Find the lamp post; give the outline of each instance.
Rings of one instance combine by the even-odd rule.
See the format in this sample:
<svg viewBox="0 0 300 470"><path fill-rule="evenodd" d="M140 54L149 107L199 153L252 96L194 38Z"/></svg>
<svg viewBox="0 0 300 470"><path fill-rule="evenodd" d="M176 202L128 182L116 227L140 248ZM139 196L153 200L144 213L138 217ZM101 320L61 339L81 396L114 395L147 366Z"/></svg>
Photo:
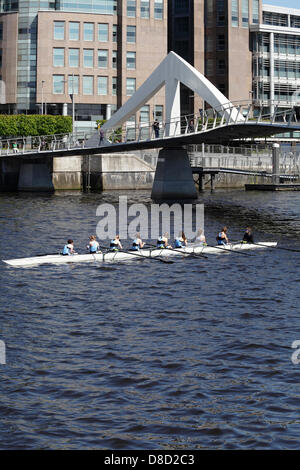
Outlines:
<svg viewBox="0 0 300 470"><path fill-rule="evenodd" d="M74 72L72 75L71 81L72 79L72 93L70 95L72 102L72 133L74 139L75 123L75 107L74 90Z"/></svg>

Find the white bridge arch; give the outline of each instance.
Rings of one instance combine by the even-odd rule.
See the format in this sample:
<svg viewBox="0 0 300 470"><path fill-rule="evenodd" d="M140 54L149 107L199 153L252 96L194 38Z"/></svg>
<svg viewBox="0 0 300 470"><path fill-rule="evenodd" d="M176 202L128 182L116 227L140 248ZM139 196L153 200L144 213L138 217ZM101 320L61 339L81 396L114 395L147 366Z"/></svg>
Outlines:
<svg viewBox="0 0 300 470"><path fill-rule="evenodd" d="M175 130L175 121L181 116L180 109L180 82L204 99L213 109L223 109L228 120L234 122L241 122L245 119L232 104L208 79L181 57L172 51L171 51L148 78L128 100L102 127L103 131L121 126L125 122L141 108L145 104L165 85L165 120L167 124L165 132L165 136L180 134L180 129Z"/></svg>

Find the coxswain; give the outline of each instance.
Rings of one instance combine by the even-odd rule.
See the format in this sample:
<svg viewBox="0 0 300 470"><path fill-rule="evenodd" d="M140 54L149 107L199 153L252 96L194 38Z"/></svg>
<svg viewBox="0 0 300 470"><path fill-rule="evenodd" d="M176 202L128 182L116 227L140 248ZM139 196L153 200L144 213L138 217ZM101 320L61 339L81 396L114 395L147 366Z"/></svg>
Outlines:
<svg viewBox="0 0 300 470"><path fill-rule="evenodd" d="M120 241L119 235L116 235L116 237L110 241L110 251L118 251L120 249L122 250L123 248Z"/></svg>
<svg viewBox="0 0 300 470"><path fill-rule="evenodd" d="M137 233L135 239L133 241L132 246L130 250L131 251L137 251L143 248L145 244L142 240L139 233Z"/></svg>
<svg viewBox="0 0 300 470"><path fill-rule="evenodd" d="M165 233L164 236L160 236L157 240L157 247L158 249L171 248L168 244L168 233Z"/></svg>
<svg viewBox="0 0 300 470"><path fill-rule="evenodd" d="M254 243L254 239L252 231L253 230L249 227L247 227L243 237L242 243Z"/></svg>
<svg viewBox="0 0 300 470"><path fill-rule="evenodd" d="M187 246L187 239L184 233L185 232L181 232L177 238L175 238L175 248L181 248Z"/></svg>
<svg viewBox="0 0 300 470"><path fill-rule="evenodd" d="M87 246L88 251L89 249L90 254L94 254L98 252L99 250L99 244L94 235L91 235L89 238L89 244Z"/></svg>
<svg viewBox="0 0 300 470"><path fill-rule="evenodd" d="M74 247L74 243L72 239L69 239L66 245L65 244L63 250L61 254L65 256L74 254L75 252Z"/></svg>
<svg viewBox="0 0 300 470"><path fill-rule="evenodd" d="M218 246L219 245L225 245L229 243L229 241L227 235L227 230L228 230L226 226L224 226L220 232L218 234L216 238Z"/></svg>
<svg viewBox="0 0 300 470"><path fill-rule="evenodd" d="M205 237L203 229L198 229L197 235L195 241L198 244L196 245L202 246L206 244L206 237Z"/></svg>

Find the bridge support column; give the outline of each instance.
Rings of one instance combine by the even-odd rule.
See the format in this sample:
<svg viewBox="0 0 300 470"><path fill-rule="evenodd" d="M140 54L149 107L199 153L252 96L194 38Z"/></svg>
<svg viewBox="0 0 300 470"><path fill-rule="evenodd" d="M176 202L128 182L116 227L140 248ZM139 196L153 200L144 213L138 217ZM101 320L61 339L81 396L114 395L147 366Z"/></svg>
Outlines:
<svg viewBox="0 0 300 470"><path fill-rule="evenodd" d="M49 164L46 160L45 162L38 160L36 161L32 160L31 162L22 162L20 168L18 183L18 191L54 191Z"/></svg>
<svg viewBox="0 0 300 470"><path fill-rule="evenodd" d="M158 159L151 197L155 200L164 200L197 199L197 193L187 152L187 150L181 147L176 147L172 148L164 148L159 151Z"/></svg>
<svg viewBox="0 0 300 470"><path fill-rule="evenodd" d="M272 154L272 174L273 172L272 183L275 184L279 184L280 182L280 148L279 144L275 143L274 145L273 143Z"/></svg>

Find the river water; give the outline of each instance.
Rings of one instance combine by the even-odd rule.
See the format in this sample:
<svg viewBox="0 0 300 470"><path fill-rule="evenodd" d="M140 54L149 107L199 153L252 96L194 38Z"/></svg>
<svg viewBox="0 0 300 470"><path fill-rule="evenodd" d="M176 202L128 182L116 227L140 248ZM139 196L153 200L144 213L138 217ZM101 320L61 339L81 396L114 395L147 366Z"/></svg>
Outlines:
<svg viewBox="0 0 300 470"><path fill-rule="evenodd" d="M137 449L299 449L300 424L299 407L300 366L292 362L292 342L300 339L299 287L300 283L299 260L300 254L281 250L257 250L248 257L236 254L211 256L207 259L177 259L173 265L149 261L102 265L98 263L59 266L47 265L23 269L0 265L0 338L6 344L6 364L0 365L0 449ZM96 232L96 207L103 202L118 203L118 193L92 194L0 194L0 259L57 252L69 237L73 238L78 249L83 249L90 234ZM280 240L280 246L300 248L300 193L270 193L218 190L214 194L206 193L197 202L205 204L205 230L209 242L213 244L222 224L228 225L231 239L238 239L246 225L254 226L257 241ZM129 202L151 203L148 192L134 192L127 197Z"/></svg>

